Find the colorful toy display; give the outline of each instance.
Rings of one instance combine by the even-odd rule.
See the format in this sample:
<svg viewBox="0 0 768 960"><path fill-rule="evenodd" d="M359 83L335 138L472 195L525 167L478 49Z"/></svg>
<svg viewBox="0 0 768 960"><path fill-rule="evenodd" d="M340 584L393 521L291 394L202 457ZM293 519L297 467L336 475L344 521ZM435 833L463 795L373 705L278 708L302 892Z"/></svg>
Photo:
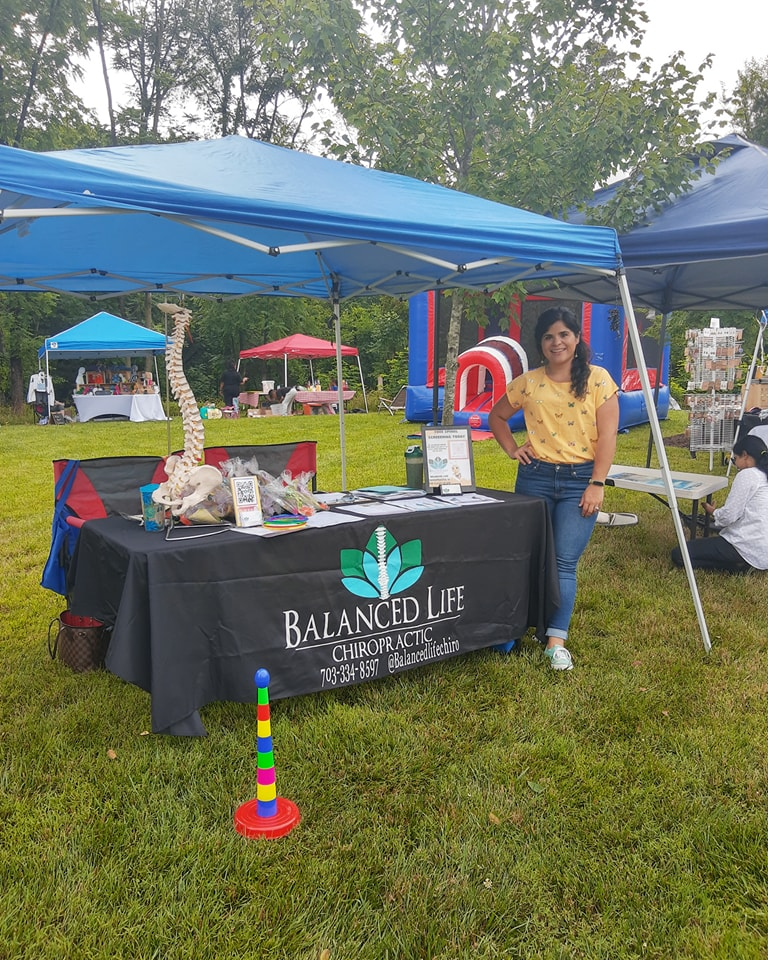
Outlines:
<svg viewBox="0 0 768 960"><path fill-rule="evenodd" d="M257 702L257 799L248 801L240 806L235 813L234 822L236 830L247 838L264 837L270 839L278 838L288 834L301 820L299 808L291 801L277 795L268 689L270 678L268 670L258 669L254 678L258 689Z"/></svg>

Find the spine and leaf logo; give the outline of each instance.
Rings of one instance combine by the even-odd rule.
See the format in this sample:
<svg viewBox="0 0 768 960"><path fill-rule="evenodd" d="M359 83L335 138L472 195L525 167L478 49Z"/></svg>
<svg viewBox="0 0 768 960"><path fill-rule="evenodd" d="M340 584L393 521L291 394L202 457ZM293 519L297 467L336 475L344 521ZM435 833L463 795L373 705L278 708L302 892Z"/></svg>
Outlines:
<svg viewBox="0 0 768 960"><path fill-rule="evenodd" d="M423 572L421 540L415 539L399 545L384 526L378 526L363 550L345 549L340 552L340 563L343 587L357 597L385 599L407 589L417 582Z"/></svg>

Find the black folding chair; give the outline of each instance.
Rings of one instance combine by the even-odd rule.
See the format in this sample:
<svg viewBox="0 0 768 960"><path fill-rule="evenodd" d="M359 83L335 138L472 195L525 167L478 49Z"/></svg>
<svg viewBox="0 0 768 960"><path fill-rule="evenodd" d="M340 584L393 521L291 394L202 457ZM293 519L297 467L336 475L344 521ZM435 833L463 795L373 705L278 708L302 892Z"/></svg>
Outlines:
<svg viewBox="0 0 768 960"><path fill-rule="evenodd" d="M33 412L36 424L47 424L49 421L49 399L47 391L35 390L35 399L33 405Z"/></svg>

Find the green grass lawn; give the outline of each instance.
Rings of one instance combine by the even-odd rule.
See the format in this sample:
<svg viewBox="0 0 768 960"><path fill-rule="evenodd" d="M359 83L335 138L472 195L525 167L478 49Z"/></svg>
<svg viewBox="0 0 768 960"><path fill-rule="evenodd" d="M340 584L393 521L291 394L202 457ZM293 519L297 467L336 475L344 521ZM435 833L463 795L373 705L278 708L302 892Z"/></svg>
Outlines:
<svg viewBox="0 0 768 960"><path fill-rule="evenodd" d="M667 509L647 495L608 489L605 508L639 513L635 528L597 528L583 561L570 645L577 665L571 674L553 674L530 638L518 656L482 651L373 683L272 703L278 792L300 806L302 823L279 841L245 840L232 827L235 807L255 796L255 707L218 703L201 712L210 736L191 740L149 736L149 696L105 672L77 676L47 656L45 634L64 601L38 585L50 540L53 458L166 452L184 445L179 419L170 425L127 423L2 427L2 579L0 583L0 958L168 960L462 960L472 958L765 958L768 954L768 620L765 576L699 575L698 582L714 648L705 655L685 576L668 562L675 535ZM419 429L382 413L347 417L348 486L404 481L407 434ZM319 486L332 490L341 483L337 417L208 421L206 444L319 440ZM515 469L491 440L474 445L477 484L512 490ZM617 462L644 465L649 431L642 426L619 438ZM708 472L708 456L670 447L672 469ZM687 416L677 412L662 426L666 435L682 433Z"/></svg>

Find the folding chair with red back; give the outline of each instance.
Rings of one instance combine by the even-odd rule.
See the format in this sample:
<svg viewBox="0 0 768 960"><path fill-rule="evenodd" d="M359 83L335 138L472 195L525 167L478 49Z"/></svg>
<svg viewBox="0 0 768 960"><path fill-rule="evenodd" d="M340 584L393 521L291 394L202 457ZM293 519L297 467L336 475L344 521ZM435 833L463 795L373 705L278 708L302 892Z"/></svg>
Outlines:
<svg viewBox="0 0 768 960"><path fill-rule="evenodd" d="M316 491L317 453L317 441L298 441L291 443L212 447L206 447L204 451L204 463L219 467L226 460L237 458L247 461L256 458L260 469L278 477L286 470L294 477L307 473L312 475L311 489Z"/></svg>
<svg viewBox="0 0 768 960"><path fill-rule="evenodd" d="M41 585L63 596L67 596L66 583L68 569L79 535L79 529L85 521L121 514L136 515L141 513L139 487L149 483L161 483L166 479L164 458L153 456L98 458L83 460L57 460L53 462L55 484L51 547L41 580Z"/></svg>

